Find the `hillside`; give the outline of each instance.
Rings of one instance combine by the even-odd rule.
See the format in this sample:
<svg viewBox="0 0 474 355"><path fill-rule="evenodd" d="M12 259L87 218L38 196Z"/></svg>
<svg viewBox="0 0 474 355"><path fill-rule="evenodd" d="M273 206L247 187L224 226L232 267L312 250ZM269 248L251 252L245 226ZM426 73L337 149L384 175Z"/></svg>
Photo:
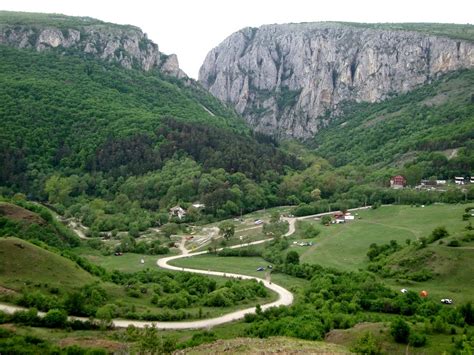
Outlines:
<svg viewBox="0 0 474 355"><path fill-rule="evenodd" d="M457 162L445 160L444 164L438 162L439 168L448 170L450 165L458 166L457 173L469 175L472 165L472 142L474 138L474 103L471 90L474 85L474 70L469 70L446 75L441 79L405 94L374 104L346 104L341 115L326 128L317 133L312 142L318 153L337 166L349 164L382 165L402 165L430 152L442 153L447 150L468 147L465 153L466 159ZM446 178L451 177L440 169L439 174ZM429 172L426 176L437 175Z"/></svg>
<svg viewBox="0 0 474 355"><path fill-rule="evenodd" d="M472 68L474 51L473 25L389 24L366 24L322 22L297 24L265 25L258 28L245 28L234 33L209 52L200 70L199 80L215 97L234 106L254 129L283 138L309 139L341 113L341 105L347 102L378 102L397 94L405 93L431 81L448 72Z"/></svg>
<svg viewBox="0 0 474 355"><path fill-rule="evenodd" d="M79 245L79 238L71 231L55 220L49 211L45 208L39 205L26 203L25 201L17 201L18 204L9 203L0 201L0 237L16 237L27 240L34 240L56 248L62 249Z"/></svg>
<svg viewBox="0 0 474 355"><path fill-rule="evenodd" d="M18 42L1 42L9 45L0 45L0 119L3 125L0 137L0 181L3 193L23 192L36 199L48 200L62 210L76 204L71 213L85 218L87 226L94 224L95 216L88 218L89 210L78 208L96 197L111 202L119 194L126 195L134 204L134 209L127 208L120 212L136 211L129 221L120 216L106 226L102 223L96 230L127 229L134 220L141 231L154 225L159 218L144 211L140 207L155 211L164 210L178 203L189 204L198 200L208 201L207 215L224 215L276 203L275 198L269 202L274 192L268 188L264 191L260 184L278 181L287 169L300 169L304 165L292 156L283 152L272 139L252 132L242 119L190 79L168 76L157 70L137 67L123 68L122 64L93 53L86 55L76 50L65 50L63 45L35 52L32 47L17 46ZM82 23L97 25L96 20L49 15L38 16L38 28L56 26L57 30ZM36 14L21 14L10 18L8 13L3 13L0 19L9 19L4 26L34 26ZM114 215L118 212L116 207L108 208L96 203L91 209L101 215ZM244 195L235 191L237 185L242 191L257 190L251 203L238 202ZM137 188L135 176L141 185L155 179L158 174L163 187ZM114 34L117 26L100 23L102 32ZM226 183L231 175L238 173L232 184ZM230 195L235 197L233 204L225 206ZM201 176L212 173L203 182L199 183ZM193 182L189 182L188 172L196 178ZM121 30L126 31L129 27L118 26Z"/></svg>
<svg viewBox="0 0 474 355"><path fill-rule="evenodd" d="M18 238L0 238L0 286L8 288L19 292L25 285L36 285L47 284L47 287L65 289L70 291L79 289L89 283L96 281L98 280L82 269L74 262Z"/></svg>

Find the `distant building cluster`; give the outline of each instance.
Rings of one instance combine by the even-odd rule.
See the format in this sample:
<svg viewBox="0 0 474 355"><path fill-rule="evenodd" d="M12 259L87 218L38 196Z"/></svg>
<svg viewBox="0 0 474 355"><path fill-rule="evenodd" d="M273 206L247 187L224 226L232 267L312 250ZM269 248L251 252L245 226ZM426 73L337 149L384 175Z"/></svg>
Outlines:
<svg viewBox="0 0 474 355"><path fill-rule="evenodd" d="M452 181L455 185L459 185L474 184L474 175L467 178L462 176L455 176L452 180L440 179L422 179L419 185L416 186L416 188L433 188L447 185L449 183ZM390 187L394 189L401 189L407 186L407 181L405 177L401 175L397 175L390 178Z"/></svg>

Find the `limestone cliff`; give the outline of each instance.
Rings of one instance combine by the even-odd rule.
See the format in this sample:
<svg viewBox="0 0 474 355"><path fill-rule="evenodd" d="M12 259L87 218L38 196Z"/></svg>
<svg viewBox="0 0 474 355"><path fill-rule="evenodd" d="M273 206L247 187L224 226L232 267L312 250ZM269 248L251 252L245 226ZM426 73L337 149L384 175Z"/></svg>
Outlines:
<svg viewBox="0 0 474 355"><path fill-rule="evenodd" d="M19 21L15 24L10 18L20 13L13 13L10 17L8 12L2 12L0 19L0 43L19 48L32 49L43 51L53 49L70 53L76 51L91 55L110 62L116 62L126 68L138 68L148 71L154 69L158 69L169 75L181 78L187 75L180 69L176 55L166 55L160 52L157 44L153 43L139 28L132 26L110 24L86 17L71 17L60 15L41 15L32 14L37 21L24 21L28 14L22 14Z"/></svg>
<svg viewBox="0 0 474 355"><path fill-rule="evenodd" d="M302 24L268 25L257 28L245 28L233 34L208 53L199 73L199 80L214 96L233 105L256 130L281 136L303 138L312 136L331 116L337 115L343 101L372 102L381 100L392 94L405 92L446 72L474 66L474 42L467 40L460 40L418 32L399 30L384 30L334 23L306 23Z"/></svg>

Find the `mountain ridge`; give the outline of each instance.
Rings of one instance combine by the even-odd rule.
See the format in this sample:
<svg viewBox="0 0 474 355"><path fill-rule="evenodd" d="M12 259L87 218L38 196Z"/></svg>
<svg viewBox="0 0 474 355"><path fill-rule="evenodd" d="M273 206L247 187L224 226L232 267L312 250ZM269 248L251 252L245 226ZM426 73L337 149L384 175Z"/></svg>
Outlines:
<svg viewBox="0 0 474 355"><path fill-rule="evenodd" d="M340 103L344 101L367 102L377 102L395 94L407 92L436 78L443 73L474 66L474 42L467 40L455 40L450 37L467 32L466 36L474 38L472 25L445 25L446 29L432 30L443 35L396 29L383 29L371 28L366 24L343 24L335 22L275 25L265 25L258 28L245 28L229 36L208 54L200 70L199 81L217 98L234 106L257 131L282 137L310 138L340 112ZM412 29L417 25L405 25Z"/></svg>
<svg viewBox="0 0 474 355"><path fill-rule="evenodd" d="M178 59L175 54L167 55L159 51L158 45L149 39L145 33L138 27L130 25L120 25L105 22L88 17L74 17L57 14L46 14L0 11L0 43L22 49L33 49L37 51L56 50L62 52L75 51L83 55L95 56L109 62L115 62L126 68L139 68L145 71L158 70L165 74L179 78L188 78L185 72L180 69Z"/></svg>

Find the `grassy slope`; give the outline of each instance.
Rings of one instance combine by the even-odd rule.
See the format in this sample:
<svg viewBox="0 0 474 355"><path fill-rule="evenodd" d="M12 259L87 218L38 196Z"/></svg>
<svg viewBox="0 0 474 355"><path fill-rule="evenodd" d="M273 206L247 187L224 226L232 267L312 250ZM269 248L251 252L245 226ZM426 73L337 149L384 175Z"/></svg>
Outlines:
<svg viewBox="0 0 474 355"><path fill-rule="evenodd" d="M302 262L314 263L349 271L365 267L368 260L365 256L371 243L384 244L393 239L403 245L406 239L415 240L420 237L429 235L436 226L444 225L450 233L458 232L464 227L460 220L464 209L463 205L434 205L420 208L405 206L384 206L376 210L358 211L361 219L350 223L326 227L320 226L321 234L314 241L315 245L308 248L294 247L300 253Z"/></svg>
<svg viewBox="0 0 474 355"><path fill-rule="evenodd" d="M372 164L379 163L387 164L405 160L404 155L408 153L413 156L423 150L428 151L462 147L473 139L474 125L472 118L474 114L474 103L471 97L474 80L474 69L450 74L432 84L426 85L405 94L374 104L362 103L348 106L343 114L315 136L314 141L317 146L316 152L337 165L342 165L350 163Z"/></svg>
<svg viewBox="0 0 474 355"><path fill-rule="evenodd" d="M50 286L65 288L70 290L79 288L96 280L96 278L80 268L73 262L60 256L17 238L2 238L0 241L0 285L16 290L20 289L26 284L31 284L46 283Z"/></svg>
<svg viewBox="0 0 474 355"><path fill-rule="evenodd" d="M414 265L411 269L416 272L423 267L433 271L434 275L434 279L423 282L418 282L398 280L387 280L388 283L394 287L399 288L402 286L414 289L419 291L423 289L428 290L430 297L436 299L447 298L451 298L458 304L470 301L474 301L474 263L472 262L474 255L474 248L454 248L434 243L426 248L418 251L409 251L409 254L403 250L389 258L389 263L392 267L397 268L398 262L404 258L415 260L420 260L420 264ZM428 253L432 256L426 260L422 257L424 253Z"/></svg>

